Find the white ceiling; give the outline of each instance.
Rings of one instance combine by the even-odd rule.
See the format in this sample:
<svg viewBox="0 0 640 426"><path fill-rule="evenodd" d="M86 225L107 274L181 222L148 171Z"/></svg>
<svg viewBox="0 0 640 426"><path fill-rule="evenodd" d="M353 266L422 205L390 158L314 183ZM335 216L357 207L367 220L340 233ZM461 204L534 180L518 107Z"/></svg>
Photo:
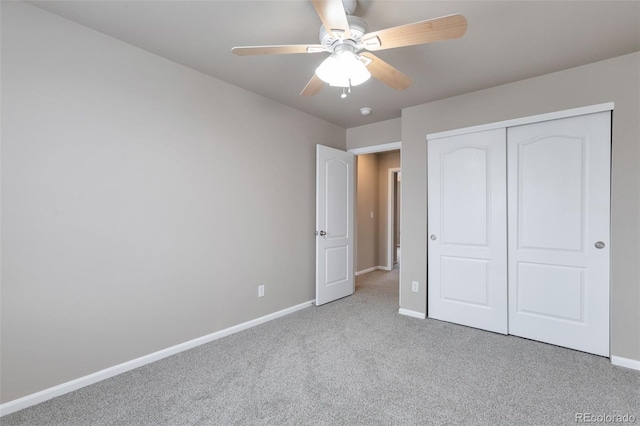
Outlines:
<svg viewBox="0 0 640 426"><path fill-rule="evenodd" d="M315 54L239 57L229 52L233 46L318 43L319 20L311 3L303 0L271 1L62 1L30 1L30 3L128 43L346 128L399 117L403 108L569 68L640 50L640 1L634 1L366 1L360 0L355 14L367 20L371 31L455 13L462 13L469 22L467 33L460 39L377 52L378 56L413 78L413 86L400 93L373 79L355 88L347 99L339 99L340 89L326 86L314 97L298 96L327 53ZM360 116L359 108L370 106L374 112L368 117Z"/></svg>

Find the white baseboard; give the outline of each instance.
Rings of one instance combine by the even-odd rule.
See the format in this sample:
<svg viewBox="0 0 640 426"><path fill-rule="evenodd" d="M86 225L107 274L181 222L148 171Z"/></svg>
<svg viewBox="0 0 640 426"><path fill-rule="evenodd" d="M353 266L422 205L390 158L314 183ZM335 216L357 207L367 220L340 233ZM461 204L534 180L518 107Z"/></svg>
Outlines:
<svg viewBox="0 0 640 426"><path fill-rule="evenodd" d="M426 315L427 314L402 308L399 308L398 313L402 315L408 316L421 319L426 319Z"/></svg>
<svg viewBox="0 0 640 426"><path fill-rule="evenodd" d="M82 377L0 405L0 417L37 404L109 378L159 360L230 335L256 326L311 306L316 301L312 300L259 318L224 329L147 355L116 365Z"/></svg>
<svg viewBox="0 0 640 426"><path fill-rule="evenodd" d="M370 268L369 268L361 270L362 271L358 271L354 274L357 276L371 272L377 270L379 270L390 271L394 269L392 267L390 268L386 266L375 266Z"/></svg>
<svg viewBox="0 0 640 426"><path fill-rule="evenodd" d="M635 360L616 356L612 356L611 355L610 360L613 365L624 367L631 369L638 370L640 371L640 360Z"/></svg>
<svg viewBox="0 0 640 426"><path fill-rule="evenodd" d="M355 274L356 276L368 273L373 271L378 270L379 267L378 266L374 266L374 267L367 268L360 271L357 271Z"/></svg>

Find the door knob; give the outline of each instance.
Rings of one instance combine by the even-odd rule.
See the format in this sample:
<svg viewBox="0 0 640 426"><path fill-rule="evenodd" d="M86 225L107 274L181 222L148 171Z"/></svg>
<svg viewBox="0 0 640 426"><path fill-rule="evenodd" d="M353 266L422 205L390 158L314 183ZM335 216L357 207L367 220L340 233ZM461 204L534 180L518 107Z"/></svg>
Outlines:
<svg viewBox="0 0 640 426"><path fill-rule="evenodd" d="M430 237L431 240L435 241L437 238L433 233Z"/></svg>
<svg viewBox="0 0 640 426"><path fill-rule="evenodd" d="M599 241L595 243L595 247L598 249L603 249L605 247L605 243L601 241Z"/></svg>
<svg viewBox="0 0 640 426"><path fill-rule="evenodd" d="M326 236L326 232L322 230L321 230L319 234L321 236Z"/></svg>

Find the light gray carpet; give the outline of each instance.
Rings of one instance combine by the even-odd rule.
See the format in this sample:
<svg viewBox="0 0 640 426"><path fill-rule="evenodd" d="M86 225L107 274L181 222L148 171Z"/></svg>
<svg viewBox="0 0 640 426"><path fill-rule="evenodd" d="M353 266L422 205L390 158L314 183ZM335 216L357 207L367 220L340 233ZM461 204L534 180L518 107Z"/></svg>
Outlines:
<svg viewBox="0 0 640 426"><path fill-rule="evenodd" d="M511 336L504 336L434 320L421 320L398 315L397 270L390 272L377 271L358 277L355 295L321 307L313 307L160 361L2 418L2 425L401 425L427 424L502 425L550 425L575 424L575 413L610 414L634 414L640 424L640 372L612 366L608 359Z"/></svg>

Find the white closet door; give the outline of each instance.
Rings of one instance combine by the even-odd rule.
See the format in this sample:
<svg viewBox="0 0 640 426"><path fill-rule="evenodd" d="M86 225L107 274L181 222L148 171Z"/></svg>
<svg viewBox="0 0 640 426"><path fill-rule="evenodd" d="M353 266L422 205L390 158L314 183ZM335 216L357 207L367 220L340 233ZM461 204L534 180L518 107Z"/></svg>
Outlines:
<svg viewBox="0 0 640 426"><path fill-rule="evenodd" d="M610 111L508 128L508 187L509 271L509 333L528 338L605 356L609 356L609 264L610 182Z"/></svg>
<svg viewBox="0 0 640 426"><path fill-rule="evenodd" d="M428 142L428 227L429 231L428 250L428 317L507 334L506 205L506 151L505 128L488 131L436 139Z"/></svg>

